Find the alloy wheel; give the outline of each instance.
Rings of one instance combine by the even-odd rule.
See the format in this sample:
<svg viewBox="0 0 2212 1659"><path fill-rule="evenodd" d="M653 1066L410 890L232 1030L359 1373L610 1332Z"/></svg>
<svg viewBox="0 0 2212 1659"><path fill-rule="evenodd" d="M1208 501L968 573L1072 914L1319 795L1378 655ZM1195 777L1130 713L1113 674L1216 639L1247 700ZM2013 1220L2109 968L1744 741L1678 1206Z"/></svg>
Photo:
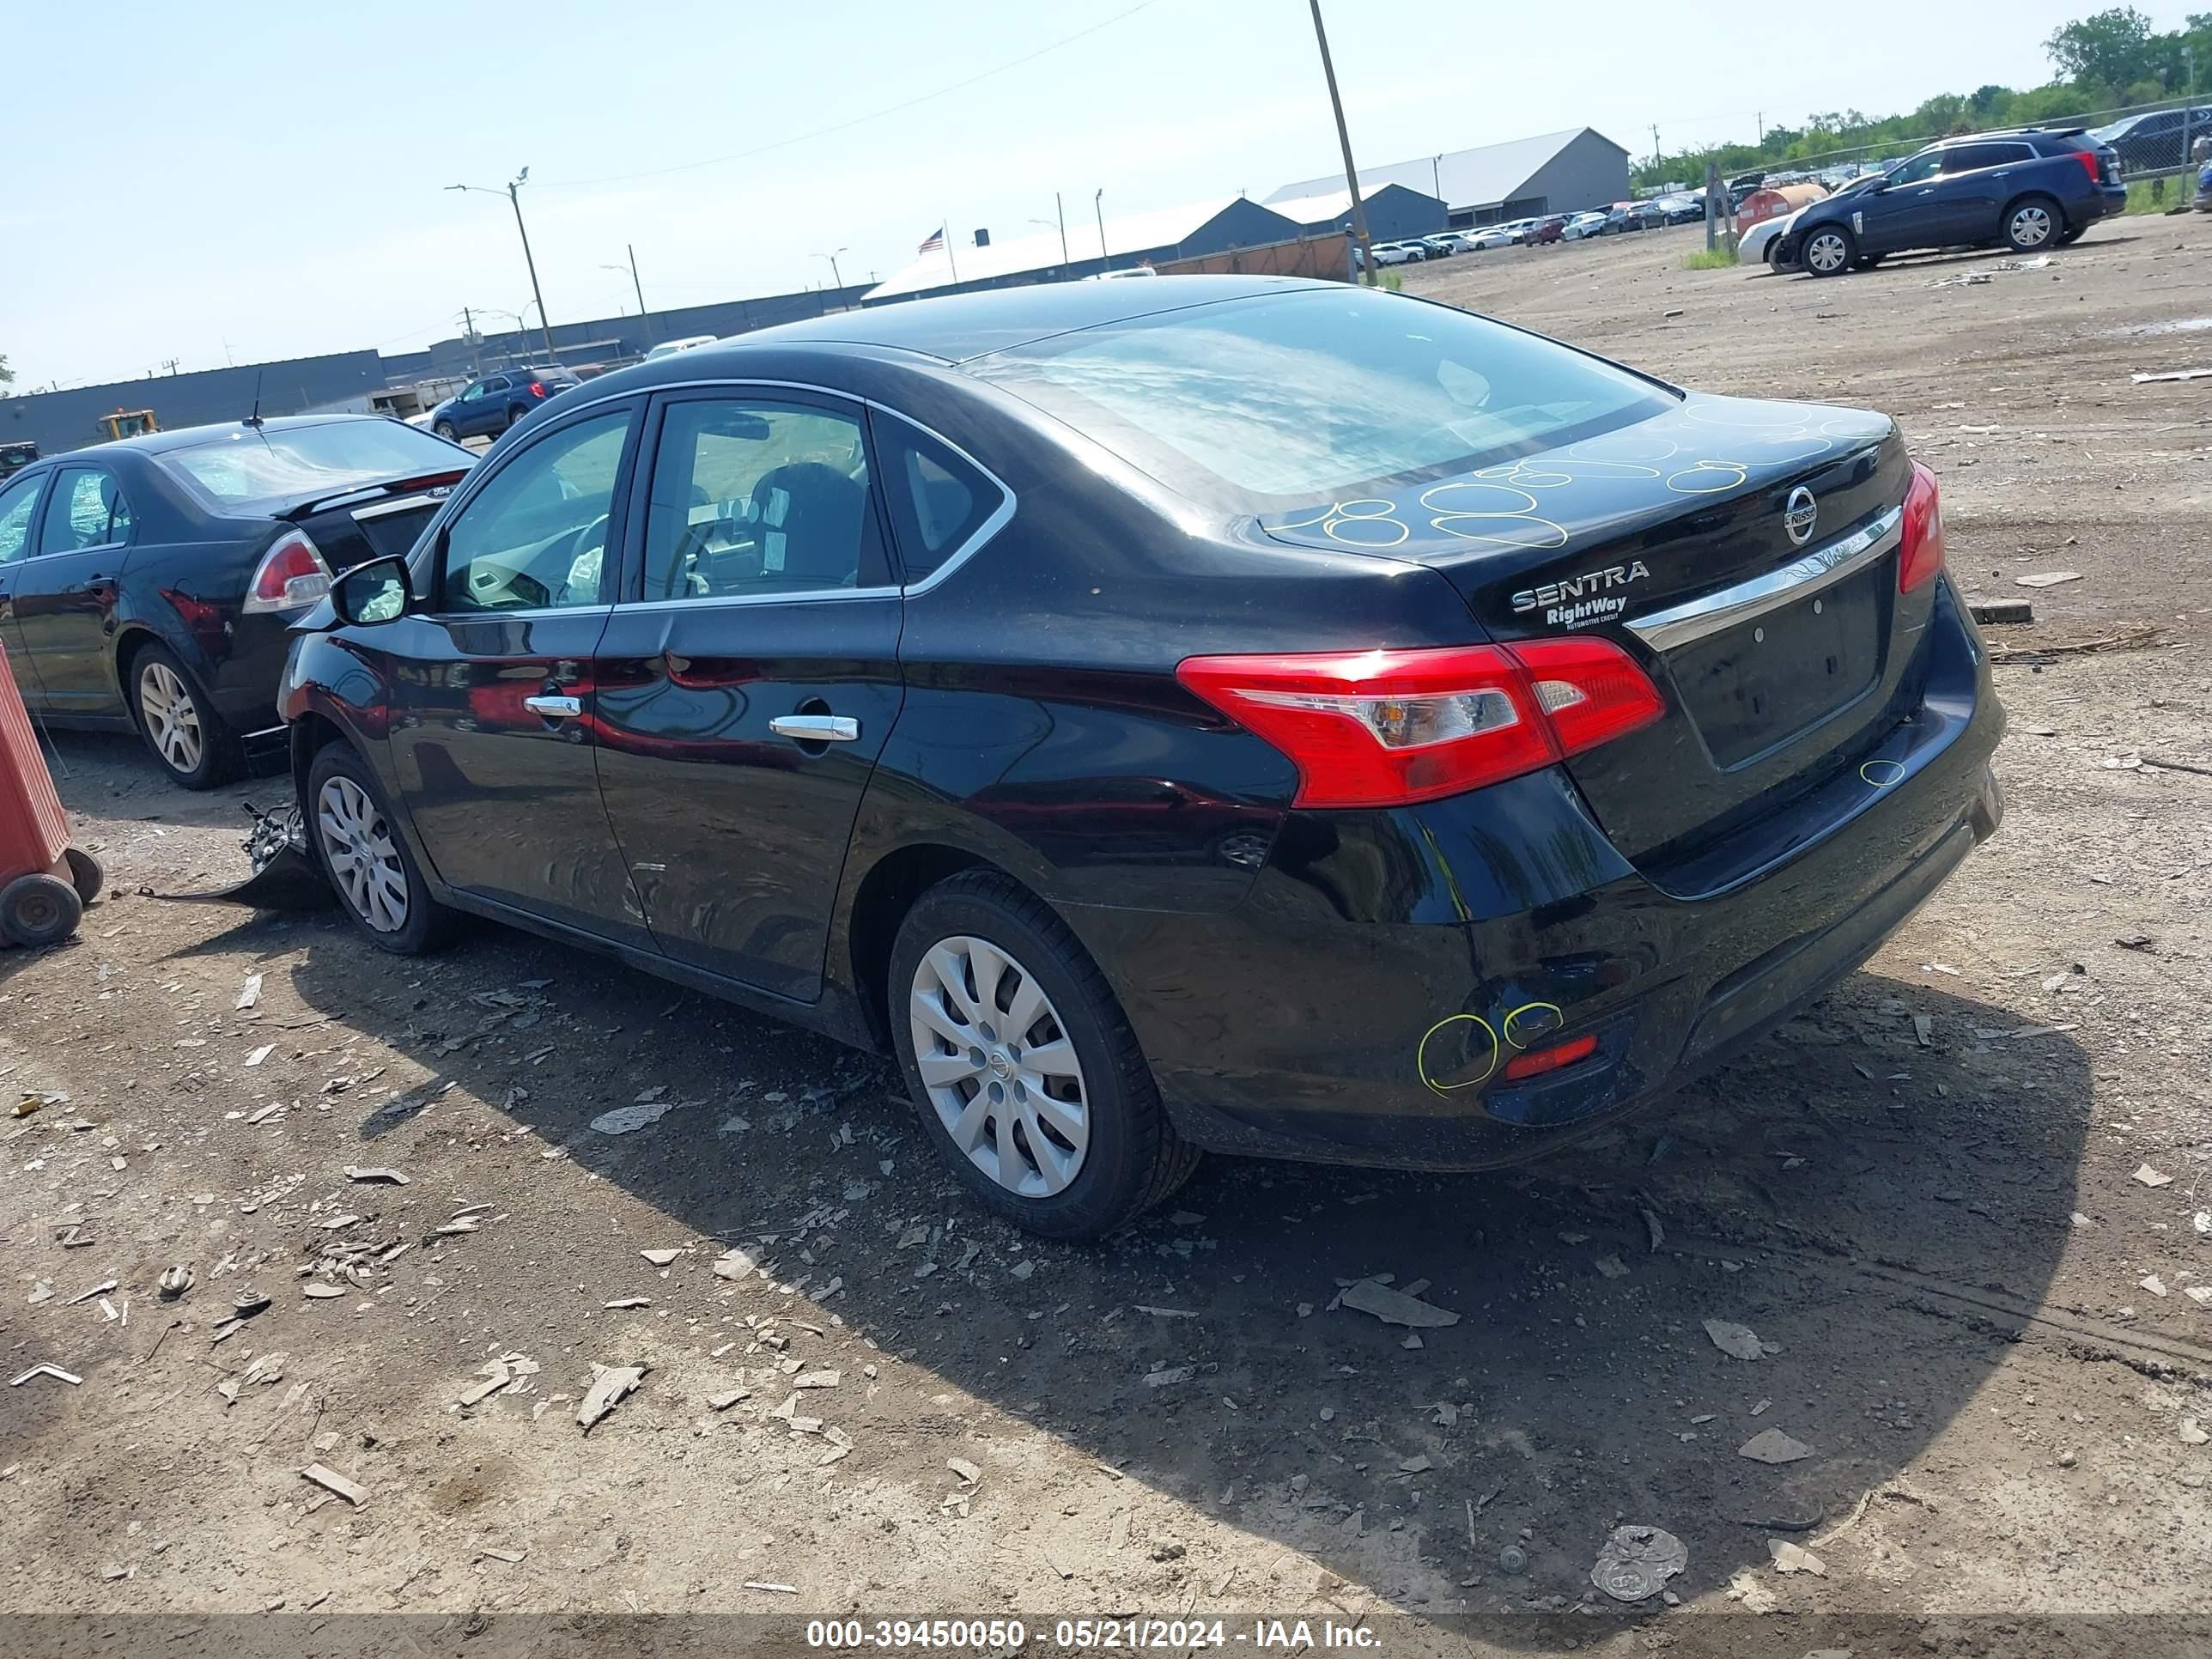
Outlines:
<svg viewBox="0 0 2212 1659"><path fill-rule="evenodd" d="M2052 224L2049 211L2039 204L2032 203L2024 205L2014 212L2010 222L2010 239L2014 247L2026 249L2042 246L2051 238Z"/></svg>
<svg viewBox="0 0 2212 1659"><path fill-rule="evenodd" d="M326 860L349 906L367 926L378 933L397 933L406 926L410 907L407 874L394 839L380 811L360 785L349 777L333 776L325 782L317 801L317 823Z"/></svg>
<svg viewBox="0 0 2212 1659"><path fill-rule="evenodd" d="M148 733L163 760L179 774L191 774L200 768L206 747L200 717L191 693L179 674L164 661L149 661L140 673L139 702Z"/></svg>
<svg viewBox="0 0 2212 1659"><path fill-rule="evenodd" d="M1805 262L1816 272L1828 274L1840 270L1846 261L1847 249L1843 239L1837 234L1817 234L1808 244L1804 253Z"/></svg>
<svg viewBox="0 0 2212 1659"><path fill-rule="evenodd" d="M930 1103L957 1151L1005 1190L1026 1197L1049 1197L1064 1190L1083 1168L1091 1123L1084 1073L1066 1026L1037 978L1009 952L985 939L963 935L940 939L917 964L909 994L909 1015L916 1067Z"/></svg>

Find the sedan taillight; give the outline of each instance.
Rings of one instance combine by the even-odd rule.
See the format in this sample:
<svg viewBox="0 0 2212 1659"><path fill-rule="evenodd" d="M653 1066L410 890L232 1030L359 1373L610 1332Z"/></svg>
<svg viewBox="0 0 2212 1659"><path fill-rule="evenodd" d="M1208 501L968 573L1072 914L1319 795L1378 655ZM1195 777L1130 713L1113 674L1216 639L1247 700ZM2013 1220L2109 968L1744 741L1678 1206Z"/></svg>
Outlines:
<svg viewBox="0 0 2212 1659"><path fill-rule="evenodd" d="M313 604L328 593L332 575L317 546L303 531L290 530L278 538L255 571L242 608L246 614L270 613L296 609Z"/></svg>
<svg viewBox="0 0 2212 1659"><path fill-rule="evenodd" d="M1899 570L1899 592L1911 592L1932 579L1943 566L1944 542L1938 485L1932 470L1917 462L1912 465L1911 479L1903 506L1902 532Z"/></svg>
<svg viewBox="0 0 2212 1659"><path fill-rule="evenodd" d="M1301 775L1294 805L1319 808L1395 806L1460 793L1534 771L1649 724L1664 713L1658 690L1624 650L1606 640L1570 638L1493 646L1188 659L1176 673L1185 688L1291 758Z"/></svg>

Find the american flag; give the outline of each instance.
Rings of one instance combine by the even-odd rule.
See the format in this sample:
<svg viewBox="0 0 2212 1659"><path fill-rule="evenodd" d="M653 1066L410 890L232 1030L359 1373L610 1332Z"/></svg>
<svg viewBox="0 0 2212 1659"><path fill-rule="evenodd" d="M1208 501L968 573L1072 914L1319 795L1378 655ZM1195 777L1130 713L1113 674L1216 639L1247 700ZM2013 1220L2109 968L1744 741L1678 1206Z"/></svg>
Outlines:
<svg viewBox="0 0 2212 1659"><path fill-rule="evenodd" d="M945 229L941 227L921 242L917 252L921 253L926 253L943 248L945 241Z"/></svg>

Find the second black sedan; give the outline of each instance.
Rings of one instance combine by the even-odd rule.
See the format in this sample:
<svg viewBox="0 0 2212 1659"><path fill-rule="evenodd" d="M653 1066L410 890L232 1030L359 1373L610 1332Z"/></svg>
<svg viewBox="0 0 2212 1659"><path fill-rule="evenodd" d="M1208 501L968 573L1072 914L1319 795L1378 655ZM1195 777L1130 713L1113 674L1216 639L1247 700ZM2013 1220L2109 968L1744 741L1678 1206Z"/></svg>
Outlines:
<svg viewBox="0 0 2212 1659"><path fill-rule="evenodd" d="M1178 276L972 294L794 324L611 374L557 400L490 453L409 554L359 566L296 635L283 698L308 839L362 933L387 951L422 951L460 915L508 921L896 1057L923 1133L985 1205L1022 1225L1066 1237L1099 1233L1174 1190L1200 1149L1426 1169L1481 1168L1556 1148L1776 1025L1864 959L1997 824L1989 757L2002 725L1984 655L1943 565L1936 483L1881 414L1698 395L1454 307L1333 283Z"/></svg>
<svg viewBox="0 0 2212 1659"><path fill-rule="evenodd" d="M289 625L326 592L332 573L379 555L404 550L476 457L462 447L382 416L276 418L149 434L50 458L20 471L0 489L0 632L28 707L55 726L139 731L169 776L190 789L214 787L240 774L251 738L281 734L275 696Z"/></svg>

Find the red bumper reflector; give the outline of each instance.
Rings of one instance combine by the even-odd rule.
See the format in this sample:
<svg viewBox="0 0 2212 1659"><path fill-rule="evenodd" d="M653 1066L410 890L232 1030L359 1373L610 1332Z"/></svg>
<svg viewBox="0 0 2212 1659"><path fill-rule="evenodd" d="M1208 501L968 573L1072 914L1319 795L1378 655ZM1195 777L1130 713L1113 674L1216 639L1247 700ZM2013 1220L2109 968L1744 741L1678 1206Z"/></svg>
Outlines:
<svg viewBox="0 0 2212 1659"><path fill-rule="evenodd" d="M1509 1082L1555 1071L1573 1064L1595 1054L1599 1042L1595 1034L1588 1034L1564 1042L1518 1055L1506 1063L1503 1075Z"/></svg>

